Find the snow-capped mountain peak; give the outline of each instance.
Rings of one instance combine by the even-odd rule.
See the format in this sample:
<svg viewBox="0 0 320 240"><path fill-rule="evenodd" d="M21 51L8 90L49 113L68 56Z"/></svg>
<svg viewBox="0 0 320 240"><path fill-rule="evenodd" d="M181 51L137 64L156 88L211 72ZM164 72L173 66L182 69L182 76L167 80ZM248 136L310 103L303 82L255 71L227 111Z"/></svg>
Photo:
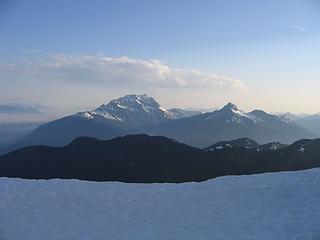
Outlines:
<svg viewBox="0 0 320 240"><path fill-rule="evenodd" d="M229 103L219 110L213 112L206 115L206 120L213 119L217 118L224 122L228 124L234 123L244 125L263 125L271 127L272 126L278 125L278 126L282 125L282 126L286 125L287 127L292 126L297 126L297 124L294 120L285 115L279 116L270 114L261 110L255 110L251 112L246 112L240 109L233 103Z"/></svg>
<svg viewBox="0 0 320 240"><path fill-rule="evenodd" d="M148 112L155 110L160 108L160 104L155 101L152 97L150 97L145 94L141 95L134 94L130 95L127 95L111 101L107 104L102 105L96 109L94 111L98 113L110 112L111 111L121 110L135 111L142 110Z"/></svg>
<svg viewBox="0 0 320 240"><path fill-rule="evenodd" d="M250 118L250 116L244 111L239 109L236 105L232 103L229 103L223 107L223 108L219 111L223 113L226 112L231 113L233 117L234 115L238 116L244 117L246 118Z"/></svg>
<svg viewBox="0 0 320 240"><path fill-rule="evenodd" d="M245 112L239 109L236 105L232 103L229 103L219 110L209 113L206 116L205 114L206 118L205 120L214 119L217 117L218 117L224 121L228 124L234 122L238 123L242 123L245 120L252 120L250 116Z"/></svg>
<svg viewBox="0 0 320 240"><path fill-rule="evenodd" d="M77 115L88 120L99 121L107 120L126 125L129 128L134 128L139 129L145 131L144 126L154 130L158 125L161 122L168 120L177 118L173 113L160 106L160 104L153 98L145 94L140 95L136 94L130 94L110 101L108 104L104 104L92 111L88 111L83 113L80 113Z"/></svg>
<svg viewBox="0 0 320 240"><path fill-rule="evenodd" d="M153 99L154 98L148 96L145 94L141 95L135 94L130 94L132 95L127 95L111 101L107 104L104 104L94 110L97 114L98 113L104 114L105 112L112 113L122 111L133 112L137 112L139 111L149 113L156 111L160 111L165 113L167 111L163 108L159 106L161 105Z"/></svg>
<svg viewBox="0 0 320 240"><path fill-rule="evenodd" d="M249 115L244 111L239 109L236 105L232 103L228 103L228 104L224 106L221 110L217 111L219 114L225 116L226 123L236 122L237 123L242 123L245 121L251 121L255 122L255 120Z"/></svg>

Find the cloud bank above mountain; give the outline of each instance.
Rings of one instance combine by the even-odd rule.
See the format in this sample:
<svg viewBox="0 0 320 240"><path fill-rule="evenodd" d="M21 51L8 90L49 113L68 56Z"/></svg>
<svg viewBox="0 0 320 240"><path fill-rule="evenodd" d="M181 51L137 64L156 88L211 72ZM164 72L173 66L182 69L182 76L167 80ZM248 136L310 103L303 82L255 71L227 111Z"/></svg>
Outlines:
<svg viewBox="0 0 320 240"><path fill-rule="evenodd" d="M76 56L61 54L52 54L39 59L26 59L18 63L4 63L0 64L0 72L5 72L8 74L22 74L27 77L37 78L49 81L55 80L58 81L84 82L92 84L103 84L125 86L140 84L141 86L154 87L185 88L201 88L224 89L244 89L244 84L238 79L214 73L206 73L191 69L187 69L175 68L163 63L156 59L149 59L145 60L126 57L108 57L101 55L84 55Z"/></svg>

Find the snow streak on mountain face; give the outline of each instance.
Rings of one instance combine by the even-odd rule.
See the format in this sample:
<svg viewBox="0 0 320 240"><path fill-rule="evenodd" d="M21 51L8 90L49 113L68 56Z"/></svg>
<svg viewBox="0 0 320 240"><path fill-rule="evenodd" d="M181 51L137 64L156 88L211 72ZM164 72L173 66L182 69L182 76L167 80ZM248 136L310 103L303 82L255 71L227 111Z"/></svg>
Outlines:
<svg viewBox="0 0 320 240"><path fill-rule="evenodd" d="M104 239L117 240L121 239L144 240L154 240L179 239L192 240L196 239L207 240L217 239L234 240L260 239L271 240L280 240L295 239L312 240L319 239L320 211L319 199L320 169L315 169L299 172L289 172L232 177L224 177L201 183L169 184L142 184L98 183L74 180L24 180L0 178L1 203L0 208L0 239L9 240L29 240L40 239L44 240L69 239L85 240L89 239L96 240Z"/></svg>
<svg viewBox="0 0 320 240"><path fill-rule="evenodd" d="M95 110L95 112L102 114L107 113L105 112L110 113L118 114L122 109L122 111L131 112L142 112L151 113L157 111L158 111L162 112L165 117L166 115L166 110L160 107L159 103L156 102L153 98L146 95L126 95L128 96L121 97L115 100L112 100L109 104L100 106L100 107Z"/></svg>
<svg viewBox="0 0 320 240"><path fill-rule="evenodd" d="M95 110L82 113L79 113L80 116L89 120L97 120L95 121L107 120L117 122L126 126L129 128L136 128L141 130L146 131L151 129L153 131L159 123L167 120L179 118L172 112L168 111L160 106L161 105L151 97L144 94L142 95L132 94L134 95L127 95L123 97L113 100L107 104L102 105Z"/></svg>

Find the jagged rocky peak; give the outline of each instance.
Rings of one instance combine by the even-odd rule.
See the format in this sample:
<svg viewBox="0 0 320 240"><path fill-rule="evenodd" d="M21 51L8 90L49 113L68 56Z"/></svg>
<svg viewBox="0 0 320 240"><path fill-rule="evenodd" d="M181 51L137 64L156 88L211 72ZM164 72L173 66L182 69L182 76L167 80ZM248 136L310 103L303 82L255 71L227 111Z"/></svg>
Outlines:
<svg viewBox="0 0 320 240"><path fill-rule="evenodd" d="M141 109L141 108L146 111L150 111L153 109L159 109L161 105L157 102L151 97L145 94L140 95L138 94L130 94L111 101L107 104L104 104L99 107L94 111L99 112L118 110L122 110L120 109L127 110L132 110Z"/></svg>
<svg viewBox="0 0 320 240"><path fill-rule="evenodd" d="M160 122L166 121L179 118L175 114L161 107L159 103L153 98L145 94L131 94L112 100L108 104L104 104L92 111L83 112L76 115L87 120L90 120L100 122L107 120L109 124L111 122L124 126L128 129L140 129L140 131L149 133L153 133L158 126Z"/></svg>

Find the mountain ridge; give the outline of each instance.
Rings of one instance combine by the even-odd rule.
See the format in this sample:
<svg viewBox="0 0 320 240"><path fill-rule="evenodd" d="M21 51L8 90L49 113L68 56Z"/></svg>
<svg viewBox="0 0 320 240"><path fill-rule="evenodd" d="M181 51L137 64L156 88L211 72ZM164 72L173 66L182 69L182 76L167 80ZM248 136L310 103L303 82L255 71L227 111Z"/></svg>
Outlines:
<svg viewBox="0 0 320 240"><path fill-rule="evenodd" d="M194 146L201 147L206 147L215 142L228 140L245 137L251 138L261 143L275 142L291 143L301 138L312 138L316 136L300 126L295 122L280 116L269 114L261 110L255 110L248 113L241 110L233 103L229 103L219 110L203 113L185 112L175 109L166 110L153 98L146 95L131 94L111 101L107 104L103 104L91 111L81 112L55 120L40 126L30 134L22 140L11 146L9 150L17 149L24 146L41 144L53 146L62 146L67 144L77 137L82 136L96 137L100 139L111 139L118 136L133 134L145 133L151 135L161 135L176 139L181 142Z"/></svg>
<svg viewBox="0 0 320 240"><path fill-rule="evenodd" d="M0 177L15 177L31 179L47 179L56 178L98 181L142 182L148 183L165 182L176 182L203 181L220 176L231 175L239 175L271 172L301 170L320 166L320 139L309 140L303 139L283 148L259 150L252 148L240 147L210 151L190 146L162 136L150 136L143 134L113 138L112 140L99 140L94 138L84 137L77 138L69 144L63 147L33 146L23 148L4 155L0 157Z"/></svg>
<svg viewBox="0 0 320 240"><path fill-rule="evenodd" d="M287 143L291 143L301 138L314 138L316 135L306 130L293 121L289 121L282 117L275 115L269 114L261 110L255 110L248 113L241 110L235 105L230 102L221 109L211 112L185 118L179 119L165 123L161 125L157 134L171 137L185 143L199 147L205 147L213 142L226 141L238 138L246 137L251 138L261 143L266 143L276 141Z"/></svg>

